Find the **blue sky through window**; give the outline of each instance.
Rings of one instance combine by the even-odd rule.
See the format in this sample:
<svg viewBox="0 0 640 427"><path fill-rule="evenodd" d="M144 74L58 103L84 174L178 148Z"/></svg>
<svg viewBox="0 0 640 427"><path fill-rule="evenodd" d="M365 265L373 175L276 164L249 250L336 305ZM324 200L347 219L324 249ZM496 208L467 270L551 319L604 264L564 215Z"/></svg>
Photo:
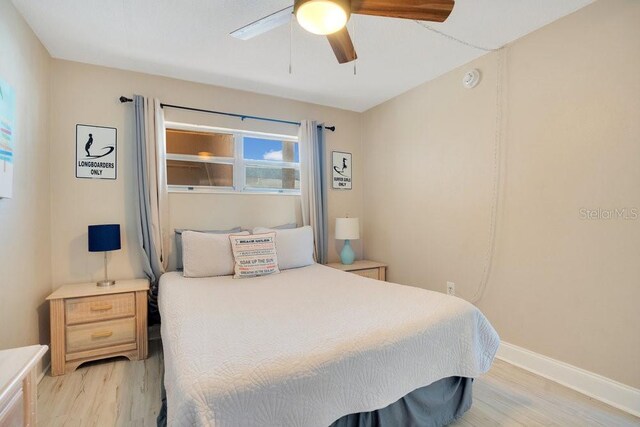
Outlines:
<svg viewBox="0 0 640 427"><path fill-rule="evenodd" d="M244 158L248 160L259 160L282 161L282 142L273 140L245 137L244 140ZM297 142L294 146L294 161L299 163L299 150Z"/></svg>

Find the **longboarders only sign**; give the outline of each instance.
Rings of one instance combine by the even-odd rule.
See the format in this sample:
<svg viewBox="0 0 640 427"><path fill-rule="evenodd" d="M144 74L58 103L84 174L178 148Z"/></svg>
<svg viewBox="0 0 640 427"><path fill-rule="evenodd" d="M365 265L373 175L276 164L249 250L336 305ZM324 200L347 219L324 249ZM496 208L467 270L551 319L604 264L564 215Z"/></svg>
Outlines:
<svg viewBox="0 0 640 427"><path fill-rule="evenodd" d="M78 124L76 127L76 178L103 179L108 179L115 180L117 177L117 129L113 128Z"/></svg>

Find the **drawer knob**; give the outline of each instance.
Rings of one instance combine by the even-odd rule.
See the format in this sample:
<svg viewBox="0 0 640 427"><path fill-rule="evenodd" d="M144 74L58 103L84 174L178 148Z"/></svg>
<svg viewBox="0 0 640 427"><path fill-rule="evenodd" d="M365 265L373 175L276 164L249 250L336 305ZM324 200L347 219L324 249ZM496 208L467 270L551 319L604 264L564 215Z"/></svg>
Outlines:
<svg viewBox="0 0 640 427"><path fill-rule="evenodd" d="M90 310L93 311L105 311L110 310L113 308L112 304L106 303L102 303L104 304L95 304L91 305Z"/></svg>
<svg viewBox="0 0 640 427"><path fill-rule="evenodd" d="M100 331L92 334L91 337L95 339L100 338L105 338L109 337L113 335L113 332L111 331Z"/></svg>

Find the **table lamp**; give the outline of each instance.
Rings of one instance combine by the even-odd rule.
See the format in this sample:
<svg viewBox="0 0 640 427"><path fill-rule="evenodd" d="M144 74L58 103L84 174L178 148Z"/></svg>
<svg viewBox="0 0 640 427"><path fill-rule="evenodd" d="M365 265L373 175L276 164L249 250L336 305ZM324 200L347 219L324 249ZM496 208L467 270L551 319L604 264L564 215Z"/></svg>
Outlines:
<svg viewBox="0 0 640 427"><path fill-rule="evenodd" d="M88 230L88 248L89 252L104 252L104 280L98 281L96 284L101 287L115 285L115 281L108 279L107 266L107 252L121 249L120 224L107 224L105 225L89 225Z"/></svg>
<svg viewBox="0 0 640 427"><path fill-rule="evenodd" d="M359 218L350 218L337 218L336 221L335 238L338 240L345 240L343 248L340 255L342 264L347 265L352 265L355 259L355 254L350 244L350 240L355 240L359 239Z"/></svg>

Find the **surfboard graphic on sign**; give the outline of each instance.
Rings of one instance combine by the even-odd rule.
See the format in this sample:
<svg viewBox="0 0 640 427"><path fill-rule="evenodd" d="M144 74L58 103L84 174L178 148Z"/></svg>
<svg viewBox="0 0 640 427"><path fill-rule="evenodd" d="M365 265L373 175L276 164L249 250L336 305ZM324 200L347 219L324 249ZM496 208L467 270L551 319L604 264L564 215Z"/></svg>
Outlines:
<svg viewBox="0 0 640 427"><path fill-rule="evenodd" d="M76 129L76 178L103 179L108 179L115 180L117 177L117 129L108 127L85 125L77 124Z"/></svg>

